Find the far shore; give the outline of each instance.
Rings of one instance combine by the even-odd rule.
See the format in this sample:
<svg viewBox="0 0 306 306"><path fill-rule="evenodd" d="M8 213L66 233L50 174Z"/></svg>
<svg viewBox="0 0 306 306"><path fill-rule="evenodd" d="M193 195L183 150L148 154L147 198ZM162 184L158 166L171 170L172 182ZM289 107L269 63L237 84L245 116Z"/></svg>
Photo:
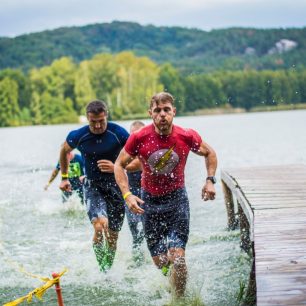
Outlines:
<svg viewBox="0 0 306 306"><path fill-rule="evenodd" d="M198 116L230 114L236 114L256 112L266 112L279 111L302 110L306 110L306 103L300 103L298 104L294 104L271 106L261 106L252 108L249 110L242 108L233 108L228 106L223 108L199 109L193 112L184 112L179 114L178 116ZM109 120L115 121L134 120L138 120L149 119L148 113L138 113L134 114L130 114L119 118L113 118L110 116ZM75 122L75 124L87 124L87 120L86 116L82 115L79 118L78 122ZM12 126L10 127L29 126L36 126L34 125L20 125L16 126ZM57 123L60 124L74 124L70 122L71 123ZM2 128L7 128L11 126L7 126ZM45 125L51 125L50 123Z"/></svg>
<svg viewBox="0 0 306 306"><path fill-rule="evenodd" d="M238 108L226 107L222 108L204 109L200 109L193 112L186 112L182 115L186 116L190 116L209 115L230 114L240 113L257 112L263 112L280 111L297 110L301 110L306 109L306 103L300 103L298 104L291 104L285 105L285 104L273 106L265 106L267 105L254 107L248 110L247 110L243 108Z"/></svg>
<svg viewBox="0 0 306 306"><path fill-rule="evenodd" d="M253 112L262 112L281 111L298 110L302 110L306 109L306 103L301 103L297 104L291 104L285 105L285 104L274 106L260 106L252 108L249 110L242 108L224 107L207 109L199 109L195 111L191 112L184 112L179 114L179 116L193 116L212 115L231 114L235 114ZM130 114L119 119L113 119L118 121L123 120L127 120L148 119L148 113L139 113L137 114Z"/></svg>

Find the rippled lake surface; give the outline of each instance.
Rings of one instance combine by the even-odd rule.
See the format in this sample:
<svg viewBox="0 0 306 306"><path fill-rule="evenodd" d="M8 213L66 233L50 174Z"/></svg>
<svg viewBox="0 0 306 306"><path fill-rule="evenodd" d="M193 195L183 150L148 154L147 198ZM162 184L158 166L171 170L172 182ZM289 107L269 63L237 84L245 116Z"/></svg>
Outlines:
<svg viewBox="0 0 306 306"><path fill-rule="evenodd" d="M131 237L126 220L119 237L118 250L113 268L107 275L99 273L91 244L93 230L83 207L74 199L64 206L61 202L59 187L59 179L55 180L48 191L43 190L58 159L60 145L70 130L81 125L60 125L11 128L0 128L1 157L0 165L0 304L8 302L24 295L43 283L20 272L20 267L31 273L50 278L53 271L61 272L65 266L69 271L60 279L65 305L175 305L169 292L168 280L153 265L147 250L145 262L142 266L134 267L131 257ZM240 282L246 282L250 268L250 258L239 249L239 231L227 232L226 227L226 213L219 178L217 186L217 199L213 202L205 203L200 199L201 188L206 176L204 160L191 153L186 168L186 183L191 206L191 231L186 253L189 273L187 306L199 300L207 306L235 305ZM294 164L306 163L306 111L285 111L280 112L240 114L175 118L175 123L182 126L193 128L217 151L219 162L217 177L220 177L220 169L230 167ZM50 288L43 297L43 305L57 305L54 289ZM131 121L118 122L128 129ZM42 304L34 297L34 304Z"/></svg>

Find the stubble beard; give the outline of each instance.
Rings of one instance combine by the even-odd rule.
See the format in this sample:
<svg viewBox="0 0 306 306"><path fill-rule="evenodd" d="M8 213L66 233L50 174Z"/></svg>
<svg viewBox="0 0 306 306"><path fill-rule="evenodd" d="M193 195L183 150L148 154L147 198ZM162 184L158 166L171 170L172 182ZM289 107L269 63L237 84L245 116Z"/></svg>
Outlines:
<svg viewBox="0 0 306 306"><path fill-rule="evenodd" d="M172 120L169 122L168 120L166 124L156 124L155 122L155 125L159 131L161 135L162 134L168 134L170 131L172 124Z"/></svg>

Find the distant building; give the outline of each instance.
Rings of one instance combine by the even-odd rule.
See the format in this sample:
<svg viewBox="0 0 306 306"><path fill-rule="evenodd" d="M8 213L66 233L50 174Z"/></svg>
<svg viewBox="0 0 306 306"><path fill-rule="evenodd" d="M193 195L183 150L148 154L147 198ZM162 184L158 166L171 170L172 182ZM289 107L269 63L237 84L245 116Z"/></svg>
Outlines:
<svg viewBox="0 0 306 306"><path fill-rule="evenodd" d="M279 54L284 53L290 51L298 46L298 43L294 41L287 39L282 39L274 44L276 45L268 51L268 54Z"/></svg>

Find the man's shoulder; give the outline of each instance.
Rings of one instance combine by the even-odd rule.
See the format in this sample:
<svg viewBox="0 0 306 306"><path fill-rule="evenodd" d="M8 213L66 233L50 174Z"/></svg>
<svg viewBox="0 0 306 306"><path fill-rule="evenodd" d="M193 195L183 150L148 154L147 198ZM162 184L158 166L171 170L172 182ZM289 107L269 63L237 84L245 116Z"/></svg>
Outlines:
<svg viewBox="0 0 306 306"><path fill-rule="evenodd" d="M197 134L199 133L195 131L195 130L191 128L187 128L176 125L174 125L174 127L176 134L186 136L195 135L193 134Z"/></svg>
<svg viewBox="0 0 306 306"><path fill-rule="evenodd" d="M148 125L147 125L143 127L139 130L133 133L139 138L141 138L146 137L152 134L153 133L152 124Z"/></svg>
<svg viewBox="0 0 306 306"><path fill-rule="evenodd" d="M187 143L192 143L195 139L199 142L201 142L201 137L198 132L193 129L189 128L185 128L180 126L175 126L174 131L175 129L175 137L178 139L180 139Z"/></svg>
<svg viewBox="0 0 306 306"><path fill-rule="evenodd" d="M107 130L111 131L112 132L126 133L128 134L127 130L122 126L116 123L112 122L108 122L107 126Z"/></svg>
<svg viewBox="0 0 306 306"><path fill-rule="evenodd" d="M74 130L73 130L68 134L70 135L79 136L83 136L85 134L89 133L89 126L87 125L85 126L84 126L78 129Z"/></svg>

